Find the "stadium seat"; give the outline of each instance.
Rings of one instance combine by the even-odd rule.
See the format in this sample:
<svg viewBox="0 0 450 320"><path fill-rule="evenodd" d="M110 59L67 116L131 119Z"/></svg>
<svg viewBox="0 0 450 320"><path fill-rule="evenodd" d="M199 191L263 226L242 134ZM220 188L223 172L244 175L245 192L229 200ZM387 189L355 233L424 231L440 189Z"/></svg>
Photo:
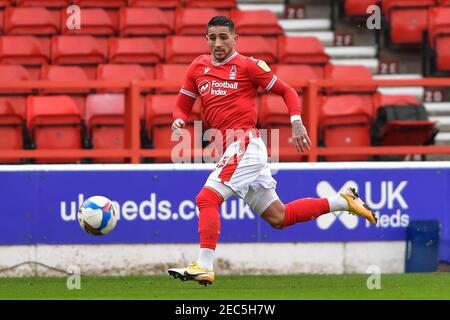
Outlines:
<svg viewBox="0 0 450 320"><path fill-rule="evenodd" d="M298 36L280 36L278 39L278 53L279 63L315 64L316 65L323 66L329 62L329 56L325 53L323 45L318 38L314 37Z"/></svg>
<svg viewBox="0 0 450 320"><path fill-rule="evenodd" d="M67 26L67 21L71 16L70 12L69 15L64 8L61 13L61 27L64 34L68 35L77 34L90 35L101 36L105 36L114 35L118 29L117 16L112 13L101 8L84 8L80 17L80 29L69 29Z"/></svg>
<svg viewBox="0 0 450 320"><path fill-rule="evenodd" d="M385 18L389 23L388 36L390 43L400 45L420 44L422 40L422 33L427 27L427 14L428 8L434 6L436 0L383 0L383 14Z"/></svg>
<svg viewBox="0 0 450 320"><path fill-rule="evenodd" d="M26 117L28 130L33 144L36 149L81 149L82 145L81 127L82 116L74 101L68 96L30 96L27 98ZM75 155L71 158L40 158L34 159L38 163L55 163L76 162L81 159Z"/></svg>
<svg viewBox="0 0 450 320"><path fill-rule="evenodd" d="M277 64L271 66L272 71L281 79L285 82L292 85L293 82L305 80L305 81L324 78L323 69L324 68L318 69L313 66L309 65L293 64ZM303 90L303 87L293 85L294 88L299 92Z"/></svg>
<svg viewBox="0 0 450 320"><path fill-rule="evenodd" d="M429 41L431 48L433 48L436 54L436 66L437 70L442 71L450 71L450 8L437 7L429 9L429 22L428 26L429 34Z"/></svg>
<svg viewBox="0 0 450 320"><path fill-rule="evenodd" d="M157 88L155 93L178 93L181 87L183 79L185 78L185 75L189 66L188 64L159 64L155 66L155 80L173 81L173 82L178 84L173 87Z"/></svg>
<svg viewBox="0 0 450 320"><path fill-rule="evenodd" d="M0 36L0 63L3 64L37 65L44 64L49 62L49 57L50 49L45 42L41 41L37 38L32 36Z"/></svg>
<svg viewBox="0 0 450 320"><path fill-rule="evenodd" d="M32 36L0 36L0 64L5 64L39 65L49 63L49 55L50 49L46 42Z"/></svg>
<svg viewBox="0 0 450 320"><path fill-rule="evenodd" d="M324 97L320 111L319 122L319 139L324 146L329 147L355 147L364 146L366 147L371 145L370 136L370 128L373 111L373 107L366 102L368 101L359 95L340 95L336 96ZM325 157L325 161L350 161L367 160L370 158L366 155L334 155Z"/></svg>
<svg viewBox="0 0 450 320"><path fill-rule="evenodd" d="M412 95L399 95L383 94L377 93L374 97L374 116L380 106L391 105L419 105L420 103L419 99L416 96Z"/></svg>
<svg viewBox="0 0 450 320"><path fill-rule="evenodd" d="M30 75L27 69L21 65L0 65L0 82L24 81L32 80ZM29 94L33 91L30 89L0 89L0 94Z"/></svg>
<svg viewBox="0 0 450 320"><path fill-rule="evenodd" d="M269 10L231 10L231 20L233 20L235 24L236 32L240 35L252 35L275 36L283 34L283 28L279 25L277 15L273 11Z"/></svg>
<svg viewBox="0 0 450 320"><path fill-rule="evenodd" d="M276 145L278 144L279 148L283 148L287 149L296 150L296 148L292 141L292 127L290 122L290 118L288 110L281 96L271 94L267 94L260 97L260 105L258 115L258 122L261 133L265 132L261 129L267 130L267 145L268 151L271 156L272 160L276 160L277 154L280 161L301 161L305 159L300 153L297 155L287 155L281 151L278 155L278 151ZM276 134L274 137L274 130L277 130L279 141L276 141ZM272 144L273 141L276 144Z"/></svg>
<svg viewBox="0 0 450 320"><path fill-rule="evenodd" d="M60 16L58 11L50 11L45 8L41 7L7 7L4 14L4 32L13 35L48 35L57 34L59 31Z"/></svg>
<svg viewBox="0 0 450 320"><path fill-rule="evenodd" d="M363 81L372 80L372 75L371 70L367 67L360 65L336 65L328 64L325 68L325 78L330 80L343 81ZM359 86L361 87L341 87L327 88L326 92L329 94L344 93L367 93L372 94L376 92L377 88L373 86L369 87Z"/></svg>
<svg viewBox="0 0 450 320"><path fill-rule="evenodd" d="M125 94L93 94L88 96L86 103L86 120L88 136L94 149L123 149L125 145L124 140L125 106ZM100 158L98 159L94 159L94 162L125 162L125 158Z"/></svg>
<svg viewBox="0 0 450 320"><path fill-rule="evenodd" d="M168 9L173 9L182 5L183 0L128 0L128 7L154 7Z"/></svg>
<svg viewBox="0 0 450 320"><path fill-rule="evenodd" d="M180 142L177 141L171 141L171 136L172 132L171 128L172 120L172 113L176 104L177 94L172 95L148 95L146 101L146 129L152 142L154 148L167 148L171 149ZM191 148L201 148L202 141L201 132L194 134L194 121L201 119L199 103L195 103L188 121L185 128L189 133L191 137L182 136L182 139L190 139L190 144ZM184 153L176 154L180 156L187 162L192 162L193 157L193 153L191 150L190 155ZM169 157L157 157L154 162L167 162L171 160Z"/></svg>
<svg viewBox="0 0 450 320"><path fill-rule="evenodd" d="M73 0L73 4L77 5L81 7L89 7L108 8L117 8L124 7L128 4L126 0Z"/></svg>
<svg viewBox="0 0 450 320"><path fill-rule="evenodd" d="M56 36L52 38L52 64L75 64L79 65L104 63L107 58L107 43L105 39L94 38L93 36L84 35L80 36L76 35L77 36Z"/></svg>
<svg viewBox="0 0 450 320"><path fill-rule="evenodd" d="M21 7L39 7L58 8L67 7L73 2L70 0L16 0L16 6Z"/></svg>
<svg viewBox="0 0 450 320"><path fill-rule="evenodd" d="M190 63L198 56L203 54L207 54L210 52L206 42L205 38L196 36L166 36L166 48L165 55L167 63Z"/></svg>
<svg viewBox="0 0 450 320"><path fill-rule="evenodd" d="M206 31L205 30L207 24L211 18L211 17L220 15L216 9L212 8L188 8L178 8L175 12L175 31L177 35L204 35Z"/></svg>
<svg viewBox="0 0 450 320"><path fill-rule="evenodd" d="M274 38L259 36L243 36L239 37L236 45L236 50L241 54L263 60L269 64L277 62L277 40Z"/></svg>
<svg viewBox="0 0 450 320"><path fill-rule="evenodd" d="M191 7L203 7L224 8L234 8L238 5L236 0L216 0L212 1L206 0L186 0L186 6Z"/></svg>
<svg viewBox="0 0 450 320"><path fill-rule="evenodd" d="M86 81L90 80L87 74L81 67L77 66L70 66L48 65L43 65L41 69L41 80L58 81ZM40 95L49 94L86 94L90 92L90 89L65 88L63 89L40 89Z"/></svg>
<svg viewBox="0 0 450 320"><path fill-rule="evenodd" d="M130 63L153 64L162 62L164 58L164 38L135 37L137 38L110 38L109 43L109 59L110 63Z"/></svg>
<svg viewBox="0 0 450 320"><path fill-rule="evenodd" d="M24 141L23 130L25 115L25 98L20 96L15 97L0 97L0 150L21 150L24 146ZM0 163L16 163L21 162L22 159L18 158L0 158Z"/></svg>
<svg viewBox="0 0 450 320"><path fill-rule="evenodd" d="M438 2L439 6L443 7L448 6L450 6L450 0L438 0Z"/></svg>
<svg viewBox="0 0 450 320"><path fill-rule="evenodd" d="M97 79L100 80L123 81L130 81L139 80L137 81L153 80L154 77L153 72L153 68L149 67L145 67L141 65L137 64L99 64L97 71ZM123 92L125 89L113 89L103 89L97 91L99 92Z"/></svg>
<svg viewBox="0 0 450 320"><path fill-rule="evenodd" d="M11 4L16 0L0 0L0 7L4 7L11 6Z"/></svg>
<svg viewBox="0 0 450 320"><path fill-rule="evenodd" d="M172 10L162 10L158 8L147 8L131 7L129 8L121 8L119 12L119 27L121 36L152 35L167 35L172 33L174 29L174 15Z"/></svg>
<svg viewBox="0 0 450 320"><path fill-rule="evenodd" d="M344 13L346 16L355 17L361 17L366 16L368 15L367 10L368 7L372 5L378 5L380 4L382 0L345 0L344 3Z"/></svg>

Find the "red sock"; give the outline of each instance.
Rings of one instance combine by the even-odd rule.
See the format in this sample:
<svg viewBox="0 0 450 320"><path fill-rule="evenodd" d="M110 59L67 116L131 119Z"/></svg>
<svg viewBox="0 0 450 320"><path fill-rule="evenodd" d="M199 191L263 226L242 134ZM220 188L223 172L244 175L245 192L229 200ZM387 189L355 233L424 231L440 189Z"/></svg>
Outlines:
<svg viewBox="0 0 450 320"><path fill-rule="evenodd" d="M219 238L220 232L220 218L219 207L223 201L222 197L214 191L208 188L203 188L199 193L196 198L197 205L200 211L199 216L199 221L198 228L200 236L200 248L207 248L215 250Z"/></svg>
<svg viewBox="0 0 450 320"><path fill-rule="evenodd" d="M318 217L326 213L330 212L330 208L329 204L328 199L324 198L307 198L303 199L299 199L291 202L285 205L285 215L283 223L282 228L301 222L309 221Z"/></svg>

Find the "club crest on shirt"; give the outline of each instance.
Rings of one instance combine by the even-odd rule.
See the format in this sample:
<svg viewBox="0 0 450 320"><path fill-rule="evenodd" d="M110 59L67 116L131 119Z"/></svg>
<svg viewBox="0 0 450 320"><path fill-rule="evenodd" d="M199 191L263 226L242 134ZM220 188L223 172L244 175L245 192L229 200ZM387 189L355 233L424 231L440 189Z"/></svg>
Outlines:
<svg viewBox="0 0 450 320"><path fill-rule="evenodd" d="M230 68L229 79L231 80L235 80L236 78L237 71L236 66L237 65L232 65L231 70Z"/></svg>
<svg viewBox="0 0 450 320"><path fill-rule="evenodd" d="M260 68L267 72L270 72L271 71L270 67L266 64L266 62L262 60L259 60L257 64Z"/></svg>

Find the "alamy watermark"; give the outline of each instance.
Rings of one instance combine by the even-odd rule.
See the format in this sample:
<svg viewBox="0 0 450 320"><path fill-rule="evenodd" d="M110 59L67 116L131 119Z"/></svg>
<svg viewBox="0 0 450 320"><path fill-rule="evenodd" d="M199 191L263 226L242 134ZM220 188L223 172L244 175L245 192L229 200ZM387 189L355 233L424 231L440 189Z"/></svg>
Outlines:
<svg viewBox="0 0 450 320"><path fill-rule="evenodd" d="M67 277L66 286L68 290L72 290L77 289L77 290L81 289L81 274L80 267L76 265L70 265L67 269L67 274L71 274Z"/></svg>
<svg viewBox="0 0 450 320"><path fill-rule="evenodd" d="M79 6L75 5L72 5L67 8L66 12L67 16L66 22L66 26L68 30L80 30L81 28L81 10Z"/></svg>
<svg viewBox="0 0 450 320"><path fill-rule="evenodd" d="M377 265L369 265L366 271L367 274L371 274L367 279L366 284L368 289L370 290L377 289L377 290L381 289L381 270L379 266Z"/></svg>

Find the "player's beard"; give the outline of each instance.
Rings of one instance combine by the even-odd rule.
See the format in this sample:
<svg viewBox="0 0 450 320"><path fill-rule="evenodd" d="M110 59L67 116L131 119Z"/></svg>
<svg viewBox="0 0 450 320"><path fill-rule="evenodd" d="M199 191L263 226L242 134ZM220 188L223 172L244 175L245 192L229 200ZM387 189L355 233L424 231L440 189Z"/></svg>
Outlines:
<svg viewBox="0 0 450 320"><path fill-rule="evenodd" d="M217 60L219 62L223 60L227 57L230 52L227 53L225 50L214 50L213 55L216 61Z"/></svg>

